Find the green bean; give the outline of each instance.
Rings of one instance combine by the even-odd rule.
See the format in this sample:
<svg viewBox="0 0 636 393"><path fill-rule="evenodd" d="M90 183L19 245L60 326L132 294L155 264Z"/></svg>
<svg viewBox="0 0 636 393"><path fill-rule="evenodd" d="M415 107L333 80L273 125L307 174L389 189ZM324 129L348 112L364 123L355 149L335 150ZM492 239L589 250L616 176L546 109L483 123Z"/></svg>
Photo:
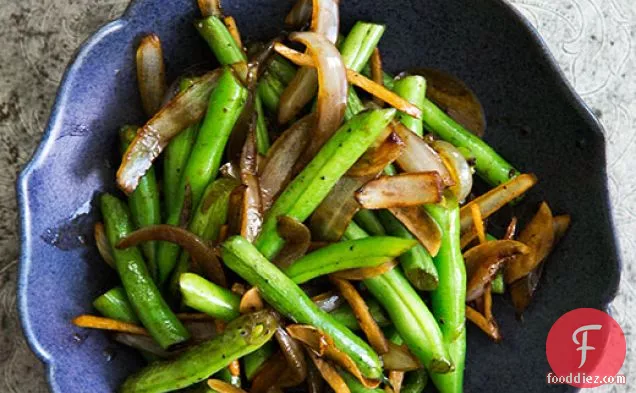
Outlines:
<svg viewBox="0 0 636 393"><path fill-rule="evenodd" d="M255 131L257 149L258 153L262 155L266 155L270 147L270 142L269 135L265 118L262 101L259 94L255 94L255 109L257 114L256 133Z"/></svg>
<svg viewBox="0 0 636 393"><path fill-rule="evenodd" d="M294 77L296 73L297 69L293 64L279 54L274 54L271 58L267 67L268 72L272 73L278 80L285 84L289 84Z"/></svg>
<svg viewBox="0 0 636 393"><path fill-rule="evenodd" d="M428 373L424 370L414 370L406 373L402 386L401 393L422 393L426 386L428 382ZM440 376L447 375L445 374L441 374Z"/></svg>
<svg viewBox="0 0 636 393"><path fill-rule="evenodd" d="M264 345L257 350L251 353L243 358L243 369L248 380L250 382L260 369L261 366L273 355L276 350L277 346L273 341L269 341Z"/></svg>
<svg viewBox="0 0 636 393"><path fill-rule="evenodd" d="M395 82L394 77L386 72L383 72L383 85L388 89L393 91L394 87ZM371 72L371 68L369 63L367 63L363 68L361 72L364 75L369 78L372 78Z"/></svg>
<svg viewBox="0 0 636 393"><path fill-rule="evenodd" d="M277 77L268 71L265 72L260 79L257 90L258 94L261 99L263 104L267 110L273 113L277 113L281 94L282 94L286 86Z"/></svg>
<svg viewBox="0 0 636 393"><path fill-rule="evenodd" d="M159 193L154 168L151 167L144 176L140 178L137 188L128 196L128 203L133 221L137 228L160 224L161 220L161 215ZM156 242L147 242L142 245L142 250L146 258L149 272L153 278L156 276ZM131 126L125 126L120 131L121 153L122 156L136 135L137 131L137 127Z"/></svg>
<svg viewBox="0 0 636 393"><path fill-rule="evenodd" d="M344 304L329 313L336 320L351 330L359 330L360 328L359 323L349 304ZM391 323L390 321L384 312L380 304L374 299L369 298L364 300L375 322L380 326L387 326Z"/></svg>
<svg viewBox="0 0 636 393"><path fill-rule="evenodd" d="M183 214L182 210L187 196L192 206L198 206L205 188L211 180L216 177L227 141L247 99L247 90L235 76L230 69L226 68L218 81L218 85L211 95L207 113L202 123L194 146L183 173L177 195L175 206L168 216L167 223L173 225L179 225ZM158 251L158 281L161 285L166 281L174 267L179 253L179 247L171 243L161 241Z"/></svg>
<svg viewBox="0 0 636 393"><path fill-rule="evenodd" d="M163 153L164 157L163 184L163 190L166 213L172 211L176 202L176 197L183 170L186 165L197 135L199 124L187 128L180 133L171 140ZM181 81L180 91L184 91L194 82L191 78L186 78Z"/></svg>
<svg viewBox="0 0 636 393"><path fill-rule="evenodd" d="M500 271L495 277L496 278L491 282L492 293L499 294L504 294L505 292L505 284L503 274L504 273Z"/></svg>
<svg viewBox="0 0 636 393"><path fill-rule="evenodd" d="M268 259L276 255L283 245L284 241L277 232L277 216L285 215L303 221L310 215L327 195L336 183L357 160L390 122L395 114L395 109L385 109L368 111L356 116L342 126L325 144L318 153L299 175L291 182L278 198L268 213L264 221L261 233L255 243L257 247Z"/></svg>
<svg viewBox="0 0 636 393"><path fill-rule="evenodd" d="M240 297L229 290L219 286L193 273L185 273L180 276L179 284L184 303L189 307L207 314L217 319L226 321L230 321L240 316L239 311Z"/></svg>
<svg viewBox="0 0 636 393"><path fill-rule="evenodd" d="M222 178L216 180L209 184L204 193L199 205L194 213L189 225L188 230L195 235L207 241L213 242L217 240L222 226L226 223L228 212L230 195L234 188L240 184L237 180ZM181 275L189 270L189 254L183 250L180 256L177 265L173 271L170 285L171 293L175 299L179 296L179 279Z"/></svg>
<svg viewBox="0 0 636 393"><path fill-rule="evenodd" d="M181 354L174 360L153 363L125 380L119 393L158 393L171 391L187 387L203 380L226 367L233 361L257 349L267 342L274 334L277 323L276 318L269 312L264 311L246 315L235 320L228 324L222 334L210 340L192 347Z"/></svg>
<svg viewBox="0 0 636 393"><path fill-rule="evenodd" d="M316 306L302 289L264 257L255 247L242 237L234 236L221 245L221 254L226 266L232 270L252 285L258 288L261 295L270 305L282 314L299 323L313 325L331 338L336 346L353 360L365 377L375 379L380 378L382 374L382 366L378 355L361 339L327 313Z"/></svg>
<svg viewBox="0 0 636 393"><path fill-rule="evenodd" d="M247 58L243 50L238 45L221 19L216 16L210 16L206 18L198 21L195 24L198 31L208 44L221 65L229 65L242 62L246 62Z"/></svg>
<svg viewBox="0 0 636 393"><path fill-rule="evenodd" d="M475 158L475 168L478 175L489 184L493 186L497 186L508 181L520 173L504 159L491 147L484 141L480 138L467 130L441 110L433 103L428 99L423 101L422 106L423 120L426 127L432 131L435 135L459 148L463 148L469 151L471 156Z"/></svg>
<svg viewBox="0 0 636 393"><path fill-rule="evenodd" d="M366 109L362 101L357 94L355 89L351 86L348 91L347 105L345 111L344 117L346 121L350 120L353 117Z"/></svg>
<svg viewBox="0 0 636 393"><path fill-rule="evenodd" d="M102 315L108 318L114 319L135 324L141 323L130 304L123 288L119 287L115 287L100 296L94 300L93 305Z"/></svg>
<svg viewBox="0 0 636 393"><path fill-rule="evenodd" d="M283 271L297 284L301 284L319 276L346 269L377 266L390 260L402 254L416 245L416 240L385 236L377 236L364 239L351 240L334 243L310 253L299 259Z"/></svg>
<svg viewBox="0 0 636 393"><path fill-rule="evenodd" d="M348 387L351 393L385 393L384 389L378 388L368 388L363 385L359 380L349 373L339 368L338 367L338 372Z"/></svg>
<svg viewBox="0 0 636 393"><path fill-rule="evenodd" d="M364 280L364 284L372 294L383 306L400 335L404 340L411 351L429 370L441 373L451 371L452 365L440 329L428 308L397 267L382 275ZM355 239L368 237L367 233L358 226L355 222L351 222L344 234L345 239Z"/></svg>
<svg viewBox="0 0 636 393"><path fill-rule="evenodd" d="M403 254L399 258L400 264L407 278L415 288L419 290L430 291L437 288L439 278L437 270L429 253L419 242L417 245ZM415 239L408 229L392 214L386 210L379 210L378 214L389 234L407 239Z"/></svg>
<svg viewBox="0 0 636 393"><path fill-rule="evenodd" d="M345 39L340 46L341 57L346 67L352 70L359 72L369 60L374 50L377 46L385 30L385 26L366 22L359 21L353 27Z"/></svg>
<svg viewBox="0 0 636 393"><path fill-rule="evenodd" d="M387 234L386 230L382 223L373 211L366 209L362 209L358 211L354 217L355 222L361 227L368 233L373 236L383 236Z"/></svg>
<svg viewBox="0 0 636 393"><path fill-rule="evenodd" d="M438 254L433 258L439 274L439 281L438 288L430 294L433 313L440 325L443 336L455 366L455 370L447 375L442 376L432 373L431 378L441 393L457 393L462 391L463 374L466 348L465 323L465 307L466 277L465 266L460 245L460 216L458 202L450 194L445 197L443 204L433 205L425 205L425 209L442 228L442 243Z"/></svg>
<svg viewBox="0 0 636 393"><path fill-rule="evenodd" d="M423 102L426 98L426 89L427 85L426 80L423 76L416 75L407 76L395 81L393 88L394 92L419 108L421 108ZM407 114L400 112L397 116L400 121L408 128L419 136L423 136L423 123L421 119L417 119Z"/></svg>
<svg viewBox="0 0 636 393"><path fill-rule="evenodd" d="M164 348L186 341L189 337L189 333L168 306L162 297L157 287L150 276L139 250L135 247L124 249L118 249L114 246L123 238L133 231L133 226L125 205L117 198L108 194L103 194L100 199L100 204L106 233L112 248L117 270L129 300L136 314L154 339Z"/></svg>

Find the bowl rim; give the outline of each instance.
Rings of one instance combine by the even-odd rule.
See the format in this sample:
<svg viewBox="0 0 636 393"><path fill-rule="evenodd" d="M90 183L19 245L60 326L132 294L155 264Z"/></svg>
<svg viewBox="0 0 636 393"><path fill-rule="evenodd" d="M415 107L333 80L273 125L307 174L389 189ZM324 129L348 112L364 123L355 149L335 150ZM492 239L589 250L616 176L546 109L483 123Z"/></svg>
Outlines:
<svg viewBox="0 0 636 393"><path fill-rule="evenodd" d="M69 61L59 85L46 127L39 144L30 160L21 171L16 182L16 194L18 203L19 217L18 221L20 242L20 252L18 268L17 295L17 305L22 331L32 352L44 363L48 385L54 393L59 393L59 387L55 385L56 364L50 353L45 350L33 330L27 313L28 283L28 274L32 265L31 251L28 246L32 243L31 223L32 223L28 188L32 173L47 156L48 151L56 140L50 136L61 126L60 115L68 99L69 81L76 77L83 59L88 55L93 48L112 33L125 27L128 22L137 17L143 3L155 0L132 0L121 16L103 25L80 45ZM536 49L540 51L553 78L559 80L558 87L564 97L578 113L595 135L603 150L603 158L605 158L606 141L602 125L574 88L558 64L547 44L534 26L513 4L506 0L490 0L502 9L529 34ZM604 301L603 310L607 312L618 291L623 268L623 262L620 257L611 201L607 184L607 164L601 168L604 176L604 197L610 210L608 219L611 229L611 249L616 263L617 279L607 290L607 297Z"/></svg>

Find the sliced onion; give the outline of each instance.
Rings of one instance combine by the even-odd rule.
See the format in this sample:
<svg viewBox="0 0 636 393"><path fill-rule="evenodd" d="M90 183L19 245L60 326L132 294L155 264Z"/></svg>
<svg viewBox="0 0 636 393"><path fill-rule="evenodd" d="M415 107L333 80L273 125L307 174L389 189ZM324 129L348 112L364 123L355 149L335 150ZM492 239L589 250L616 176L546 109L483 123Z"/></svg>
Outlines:
<svg viewBox="0 0 636 393"><path fill-rule="evenodd" d="M312 129L315 123L315 115L309 115L295 123L278 138L270 148L269 152L260 172L260 183L262 195L262 202L265 210L269 209L273 202L275 197L279 194L292 178L292 170L298 158L305 149L309 141Z"/></svg>
<svg viewBox="0 0 636 393"><path fill-rule="evenodd" d="M346 280L331 276L331 281L336 287L349 304L358 322L368 341L376 352L381 355L387 353L389 349L388 342L380 328L373 318L363 298L352 284Z"/></svg>
<svg viewBox="0 0 636 393"><path fill-rule="evenodd" d="M422 368L422 366L418 360L408 349L405 345L398 345L392 342L389 342L388 347L388 351L384 354L382 356L383 363L386 370L404 371L410 371Z"/></svg>
<svg viewBox="0 0 636 393"><path fill-rule="evenodd" d="M340 240L351 220L360 207L354 196L356 190L373 178L373 176L357 177L351 177L345 176L340 178L334 187L313 213L310 220L310 227L312 231L312 238L319 240L333 242Z"/></svg>
<svg viewBox="0 0 636 393"><path fill-rule="evenodd" d="M398 207L389 209L394 216L405 225L427 250L432 256L436 256L440 248L442 235L440 227L426 211L420 207L416 206L414 207Z"/></svg>
<svg viewBox="0 0 636 393"><path fill-rule="evenodd" d="M480 313L476 310L469 306L466 306L466 318L477 326L496 342L501 342L501 335L499 331L498 327L493 321L489 321Z"/></svg>
<svg viewBox="0 0 636 393"><path fill-rule="evenodd" d="M204 271L207 278L219 285L226 287L226 280L224 272L220 262L213 249L210 247L201 239L187 230L171 225L162 224L160 225L148 226L131 233L116 245L117 248L125 248L132 247L144 242L151 241L165 241L177 244L186 250L196 264Z"/></svg>
<svg viewBox="0 0 636 393"><path fill-rule="evenodd" d="M227 16L223 18L223 21L229 32L232 37L238 46L239 48L243 48L243 45L241 37L240 32L236 23L235 19L231 16Z"/></svg>
<svg viewBox="0 0 636 393"><path fill-rule="evenodd" d="M327 40L333 44L335 44L338 38L340 18L338 0L313 0L312 17L311 30L316 33L323 35Z"/></svg>
<svg viewBox="0 0 636 393"><path fill-rule="evenodd" d="M297 32L290 35L291 40L304 44L311 55L317 70L319 87L316 113L317 117L315 131L310 141L306 151L301 157L302 161L309 162L322 146L335 132L340 126L344 117L347 102L348 86L345 67L339 52L335 45L319 33L307 32ZM332 0L324 0L328 3Z"/></svg>
<svg viewBox="0 0 636 393"><path fill-rule="evenodd" d="M287 15L285 19L285 24L290 28L295 30L299 30L305 26L309 23L312 16L312 0L298 0L290 11Z"/></svg>
<svg viewBox="0 0 636 393"><path fill-rule="evenodd" d="M505 234L503 238L505 240L513 240L515 237L518 221L517 217L513 217L510 222L506 230Z"/></svg>
<svg viewBox="0 0 636 393"><path fill-rule="evenodd" d="M80 315L72 320L73 324L78 327L94 329L105 330L120 332L139 335L148 336L149 334L147 330L135 324L108 318L90 315Z"/></svg>
<svg viewBox="0 0 636 393"><path fill-rule="evenodd" d="M256 116L254 115L250 131L247 136L241 157L240 170L241 168L241 179L245 187L241 217L241 235L251 242L255 240L259 233L263 222L262 210L261 192L257 175L257 153L255 137Z"/></svg>
<svg viewBox="0 0 636 393"><path fill-rule="evenodd" d="M503 184L502 184L473 200L461 208L460 218L461 222L461 232L465 233L473 229L473 225L472 216L470 210L472 204L477 204L480 208L482 219L485 219L506 205L520 196L537 183L537 177L531 174L522 174Z"/></svg>
<svg viewBox="0 0 636 393"><path fill-rule="evenodd" d="M400 157L396 160L398 165L406 172L425 172L436 171L440 176L446 185L450 186L454 184L453 178L437 152L427 143L423 139L400 123L394 122L394 130L403 141L406 147Z"/></svg>
<svg viewBox="0 0 636 393"><path fill-rule="evenodd" d="M378 209L396 207L404 207L417 206L430 203L437 203L441 200L443 187L442 180L437 172L421 172L419 173L405 173L392 176L383 176L367 183L355 193L355 197L362 207L368 209Z"/></svg>
<svg viewBox="0 0 636 393"><path fill-rule="evenodd" d="M552 213L548 205L543 201L537 213L521 232L517 239L531 248L533 252L521 258L517 258L507 265L504 276L506 283L511 283L525 276L535 269L548 255L553 248L554 238L554 226Z"/></svg>
<svg viewBox="0 0 636 393"><path fill-rule="evenodd" d="M109 241L106 235L103 223L97 222L94 227L94 236L97 248L99 253L102 258L111 268L116 269L115 261Z"/></svg>
<svg viewBox="0 0 636 393"><path fill-rule="evenodd" d="M379 276L391 270L397 266L397 261L391 260L380 265L372 267L358 268L342 270L331 274L334 277L346 280L360 281L363 280Z"/></svg>
<svg viewBox="0 0 636 393"><path fill-rule="evenodd" d="M198 5L201 12L204 17L213 16L222 16L223 12L222 12L220 4L220 0L198 0Z"/></svg>
<svg viewBox="0 0 636 393"><path fill-rule="evenodd" d="M253 378L251 386L250 393L268 393L270 388L278 386L281 379L288 367L286 360L280 352L279 352L274 355L261 366L258 372Z"/></svg>
<svg viewBox="0 0 636 393"><path fill-rule="evenodd" d="M307 393L323 393L324 387L324 380L321 375L319 371L313 363L313 361L307 364L308 368L307 383Z"/></svg>
<svg viewBox="0 0 636 393"><path fill-rule="evenodd" d="M368 149L362 157L351 167L347 173L347 176L355 177L362 176L375 175L379 173L388 165L397 159L402 153L405 147L405 145L399 137L395 133L391 132L389 136L377 147Z"/></svg>
<svg viewBox="0 0 636 393"><path fill-rule="evenodd" d="M236 179L237 181L240 177L240 170L235 164L231 162L226 163L220 167L220 172L222 177L232 179Z"/></svg>
<svg viewBox="0 0 636 393"><path fill-rule="evenodd" d="M262 310L264 307L264 303L260 295L258 288L252 287L243 294L240 300L239 307L239 311L241 314L245 314L254 312Z"/></svg>
<svg viewBox="0 0 636 393"><path fill-rule="evenodd" d="M341 295L331 292L327 292L313 297L312 300L319 308L326 312L330 312L338 308L343 304L344 300Z"/></svg>
<svg viewBox="0 0 636 393"><path fill-rule="evenodd" d="M209 379L207 382L208 386L215 392L220 393L248 393L242 389L224 381L217 379Z"/></svg>
<svg viewBox="0 0 636 393"><path fill-rule="evenodd" d="M388 386L384 389L388 389L394 393L400 393L405 374L405 372L403 371L389 371L388 376L388 384L391 387Z"/></svg>
<svg viewBox="0 0 636 393"><path fill-rule="evenodd" d="M364 377L355 362L345 353L336 347L333 341L330 337L311 325L288 325L286 328L290 336L306 345L319 356L325 356L333 360L354 376L367 388L374 389L380 384L380 380L372 380Z"/></svg>
<svg viewBox="0 0 636 393"><path fill-rule="evenodd" d="M556 244L564 236L568 229L571 223L571 217L568 215L561 215L553 217L554 237L554 243Z"/></svg>
<svg viewBox="0 0 636 393"><path fill-rule="evenodd" d="M439 154L454 180L455 185L450 188L457 198L460 203L463 203L470 193L473 186L473 178L472 169L465 158L455 146L445 141L435 140L432 144L432 146L438 154Z"/></svg>
<svg viewBox="0 0 636 393"><path fill-rule="evenodd" d="M473 220L475 231L479 240L479 243L486 243L486 236L483 218L481 217L481 213L478 205L471 205L471 213Z"/></svg>
<svg viewBox="0 0 636 393"><path fill-rule="evenodd" d="M165 77L165 68L163 56L163 52L160 39L156 34L151 34L142 38L136 53L137 78L143 107L148 116L153 116L161 107L167 89Z"/></svg>
<svg viewBox="0 0 636 393"><path fill-rule="evenodd" d="M273 262L280 268L283 269L289 266L295 261L306 254L309 248L311 241L311 234L308 228L301 222L294 218L287 216L279 216L277 220L277 230L280 236L285 240L285 244L283 248L276 256Z"/></svg>
<svg viewBox="0 0 636 393"><path fill-rule="evenodd" d="M279 345L282 353L286 360L289 367L286 373L285 383L284 386L287 387L297 386L305 380L307 376L307 365L306 365L304 352L300 344L289 335L283 328L280 327L276 329L275 338Z"/></svg>
<svg viewBox="0 0 636 393"><path fill-rule="evenodd" d="M375 47L373 51L370 61L371 75L372 80L377 84L382 86L384 85L383 81L383 77L382 60L379 48ZM375 97L374 98L373 102L381 108L383 103L379 98Z"/></svg>
<svg viewBox="0 0 636 393"><path fill-rule="evenodd" d="M216 70L206 74L194 82L192 86L177 95L154 116L143 128L139 129L135 138L129 146L123 157L122 163L117 172L117 181L120 188L127 193L131 193L136 189L139 180L146 172L172 138L188 127L196 123L204 116L207 109L209 97L216 84L222 70Z"/></svg>
<svg viewBox="0 0 636 393"><path fill-rule="evenodd" d="M308 351L308 355L328 385L332 388L335 393L350 393L350 390L346 383L334 367L330 363L325 360L320 358L310 351Z"/></svg>
<svg viewBox="0 0 636 393"><path fill-rule="evenodd" d="M245 194L246 186L242 184L238 186L230 193L228 209L228 216L227 221L228 223L227 236L236 235L240 234L241 230L242 217L243 205L243 201Z"/></svg>

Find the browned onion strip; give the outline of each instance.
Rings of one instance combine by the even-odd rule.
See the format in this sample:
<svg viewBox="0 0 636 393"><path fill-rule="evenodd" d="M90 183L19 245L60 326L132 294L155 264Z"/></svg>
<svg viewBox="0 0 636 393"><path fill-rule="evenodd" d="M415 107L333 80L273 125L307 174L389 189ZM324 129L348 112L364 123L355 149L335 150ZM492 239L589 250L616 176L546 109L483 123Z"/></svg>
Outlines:
<svg viewBox="0 0 636 393"><path fill-rule="evenodd" d="M350 393L350 389L342 378L331 364L325 360L320 358L310 351L308 351L308 355L322 376L329 386L333 389L335 393Z"/></svg>
<svg viewBox="0 0 636 393"><path fill-rule="evenodd" d="M350 69L346 69L346 76L349 83L366 91L374 96L379 98L384 102L399 110L421 120L422 116L421 110L406 100L391 91L367 78L363 75ZM274 44L274 50L297 65L305 67L315 67L314 62L310 56L299 52L280 43Z"/></svg>
<svg viewBox="0 0 636 393"><path fill-rule="evenodd" d="M270 148L269 152L260 172L260 183L262 195L262 201L265 212L270 207L276 197L292 178L292 171L298 158L305 149L309 141L311 135L311 131L315 123L315 115L312 114L307 116L295 123L288 129L280 135Z"/></svg>
<svg viewBox="0 0 636 393"><path fill-rule="evenodd" d="M394 122L393 125L395 131L405 144L405 148L402 154L396 161L399 166L406 172L425 172L436 171L441 177L445 185L450 186L454 185L455 183L448 169L444 164L438 153L424 140L405 126L398 122Z"/></svg>
<svg viewBox="0 0 636 393"><path fill-rule="evenodd" d="M338 308L342 305L344 301L342 297L338 294L332 293L334 292L329 291L313 297L311 298L314 303L325 312L330 312Z"/></svg>
<svg viewBox="0 0 636 393"><path fill-rule="evenodd" d="M306 345L319 356L324 356L333 360L356 378L366 387L372 389L376 388L380 384L380 380L373 380L365 378L354 361L346 354L337 348L330 337L326 335L315 327L308 325L288 325L286 328L290 336ZM311 350L308 354L312 355Z"/></svg>
<svg viewBox="0 0 636 393"><path fill-rule="evenodd" d="M403 371L389 371L388 378L390 386L386 386L385 389L388 393L392 392L395 393L400 393L405 374Z"/></svg>
<svg viewBox="0 0 636 393"><path fill-rule="evenodd" d="M470 193L473 186L473 174L472 169L465 157L462 154L453 144L440 140L434 140L430 144L439 155L450 174L455 184L450 189L456 196L459 202L463 203Z"/></svg>
<svg viewBox="0 0 636 393"><path fill-rule="evenodd" d="M285 19L285 24L289 27L296 30L300 30L301 28L309 23L312 16L312 0L298 0L290 11L287 15Z"/></svg>
<svg viewBox="0 0 636 393"><path fill-rule="evenodd" d="M136 53L137 79L143 108L148 116L153 116L161 108L166 91L165 68L163 56L163 52L160 39L156 34L151 34L142 38Z"/></svg>
<svg viewBox="0 0 636 393"><path fill-rule="evenodd" d="M232 37L238 46L239 48L243 48L243 45L241 37L240 32L236 23L235 19L231 16L227 16L223 18L223 21L229 32Z"/></svg>
<svg viewBox="0 0 636 393"><path fill-rule="evenodd" d="M290 34L290 40L304 44L311 55L317 71L318 79L317 119L314 133L305 152L301 157L301 161L308 162L341 125L347 104L348 87L345 67L339 52L335 45L322 35L318 33L308 32L299 32ZM322 0L328 4L333 0ZM315 4L321 0L317 0Z"/></svg>
<svg viewBox="0 0 636 393"><path fill-rule="evenodd" d="M496 240L481 244L470 249L464 253L464 257L466 265L467 283L467 288L466 301L473 301L483 295L485 288L492 281L503 264L508 262L508 266L516 259L531 255L532 249L519 241L509 240Z"/></svg>
<svg viewBox="0 0 636 393"><path fill-rule="evenodd" d="M379 48L375 47L370 60L371 72L371 76L373 81L378 84L383 86L383 76L382 61L380 52ZM381 107L384 103L376 97L374 97L374 103Z"/></svg>
<svg viewBox="0 0 636 393"><path fill-rule="evenodd" d="M239 311L241 314L245 314L254 312L262 310L264 308L264 304L257 287L252 287L243 294L240 300L239 307Z"/></svg>
<svg viewBox="0 0 636 393"><path fill-rule="evenodd" d="M213 16L222 16L222 11L220 5L220 0L198 0L198 5L203 17Z"/></svg>
<svg viewBox="0 0 636 393"><path fill-rule="evenodd" d="M151 241L165 241L177 244L188 252L194 262L204 271L207 278L219 285L226 287L226 278L221 264L213 249L207 245L204 241L187 230L175 226L164 224L159 225L148 226L131 233L116 245L117 248L125 248L132 247L144 242Z"/></svg>
<svg viewBox="0 0 636 393"><path fill-rule="evenodd" d="M522 174L503 184L502 184L473 200L461 208L461 232L463 234L471 230L474 226L471 213L470 214L471 205L475 204L479 206L481 213L482 219L485 219L506 205L520 196L537 183L537 179L535 175L531 174Z"/></svg>
<svg viewBox="0 0 636 393"><path fill-rule="evenodd" d="M322 35L331 43L335 44L338 38L340 17L338 0L313 0L312 5L312 14L311 29L312 31Z"/></svg>
<svg viewBox="0 0 636 393"><path fill-rule="evenodd" d="M220 167L220 170L221 176L225 178L236 179L238 180L240 176L240 171L235 164L231 162L226 163Z"/></svg>
<svg viewBox="0 0 636 393"><path fill-rule="evenodd" d="M199 78L186 90L178 94L138 131L136 136L124 154L122 162L117 172L117 183L122 190L129 194L135 190L139 181L172 138L188 127L194 124L204 116L207 109L209 96L216 85L216 82L221 74L222 68L208 73Z"/></svg>
<svg viewBox="0 0 636 393"><path fill-rule="evenodd" d="M329 278L349 304L356 318L359 322L361 328L371 345L377 353L381 355L387 353L389 349L387 340L382 331L372 316L364 300L354 286L346 280L332 276Z"/></svg>
<svg viewBox="0 0 636 393"><path fill-rule="evenodd" d="M241 184L234 189L230 194L229 199L227 224L228 226L226 233L226 236L239 235L241 230L243 204L243 200L245 196L245 191L247 187L245 185Z"/></svg>
<svg viewBox="0 0 636 393"><path fill-rule="evenodd" d="M484 315L487 320L492 321L494 320L492 312L492 286L491 288L490 282L485 288L483 296L484 311Z"/></svg>
<svg viewBox="0 0 636 393"><path fill-rule="evenodd" d="M483 331L492 339L496 342L500 342L502 338L497 325L492 322L494 321L489 321L480 313L476 310L469 306L466 306L466 318L477 326Z"/></svg>
<svg viewBox="0 0 636 393"><path fill-rule="evenodd" d="M324 387L324 380L321 375L319 371L316 367L312 361L307 364L308 368L307 383L307 393L323 393Z"/></svg>
<svg viewBox="0 0 636 393"><path fill-rule="evenodd" d="M250 131L247 136L241 156L240 168L241 172L241 180L246 187L244 191L241 213L241 225L240 234L250 242L254 241L259 234L263 221L262 210L261 192L259 182L257 175L257 153L255 137L256 116L253 116L252 122L250 126Z"/></svg>
<svg viewBox="0 0 636 393"><path fill-rule="evenodd" d="M248 393L242 389L224 381L216 379L209 379L207 382L208 386L214 391L218 393Z"/></svg>
<svg viewBox="0 0 636 393"><path fill-rule="evenodd" d="M253 378L251 386L250 393L266 393L272 386L277 386L282 378L281 378L288 366L285 359L281 353L279 351L274 355L261 366L258 372Z"/></svg>
<svg viewBox="0 0 636 393"><path fill-rule="evenodd" d="M345 280L359 281L379 276L391 270L397 266L397 261L393 260L388 260L387 262L375 267L358 268L342 270L331 274L331 276Z"/></svg>
<svg viewBox="0 0 636 393"><path fill-rule="evenodd" d="M384 367L387 370L402 371L410 371L422 368L421 364L413 354L408 349L405 345L398 345L392 342L389 342L389 351L382 356Z"/></svg>
<svg viewBox="0 0 636 393"><path fill-rule="evenodd" d="M294 218L287 216L279 216L277 220L277 230L280 236L285 240L285 244L283 248L276 256L273 261L280 269L290 266L295 261L306 254L309 248L311 241L311 234L308 228L301 222Z"/></svg>
<svg viewBox="0 0 636 393"><path fill-rule="evenodd" d="M289 367L286 373L288 376L285 381L285 387L297 386L307 378L307 366L305 361L305 357L303 349L300 344L293 339L282 327L276 329L275 337L280 347L282 353L286 360Z"/></svg>
<svg viewBox="0 0 636 393"><path fill-rule="evenodd" d="M521 258L517 258L507 265L504 277L507 284L511 283L527 275L539 265L548 255L553 247L554 239L554 230L553 217L549 207L544 201L536 214L519 235L518 240L532 249L534 252Z"/></svg>
<svg viewBox="0 0 636 393"><path fill-rule="evenodd" d="M553 217L554 237L554 244L558 243L567 231L571 223L571 217L568 215L561 215Z"/></svg>
<svg viewBox="0 0 636 393"><path fill-rule="evenodd" d="M94 227L94 236L97 248L99 253L102 258L111 268L116 269L114 258L109 241L106 235L103 223L97 222Z"/></svg>
<svg viewBox="0 0 636 393"><path fill-rule="evenodd" d="M388 209L398 220L402 222L429 252L432 256L436 256L441 245L441 240L442 234L439 226L425 210L420 207L417 206L413 207L397 207Z"/></svg>
<svg viewBox="0 0 636 393"><path fill-rule="evenodd" d="M442 180L437 172L421 172L419 173L404 173L393 176L383 176L367 183L355 193L355 197L362 207L368 209L379 209L395 207L406 207L417 206L430 203L437 203L441 201L443 185Z"/></svg>
<svg viewBox="0 0 636 393"><path fill-rule="evenodd" d="M334 187L314 212L309 220L313 238L324 241L335 242L341 238L356 212L361 208L354 196L355 191L375 176L353 177L344 176L338 180Z"/></svg>
<svg viewBox="0 0 636 393"><path fill-rule="evenodd" d="M149 335L146 329L137 325L113 319L90 315L80 315L72 320L73 324L79 327L104 330L114 331L132 334L148 336Z"/></svg>
<svg viewBox="0 0 636 393"><path fill-rule="evenodd" d="M506 230L505 234L503 238L505 240L513 240L515 236L518 221L517 217L513 217L510 222Z"/></svg>
<svg viewBox="0 0 636 393"><path fill-rule="evenodd" d="M354 177L373 175L380 173L389 164L395 161L402 153L405 147L405 145L399 137L392 131L387 138L379 146L370 148L347 172L347 176Z"/></svg>
<svg viewBox="0 0 636 393"><path fill-rule="evenodd" d="M486 237L484 225L480 210L478 205L471 205L471 214L477 235L480 244L486 242Z"/></svg>

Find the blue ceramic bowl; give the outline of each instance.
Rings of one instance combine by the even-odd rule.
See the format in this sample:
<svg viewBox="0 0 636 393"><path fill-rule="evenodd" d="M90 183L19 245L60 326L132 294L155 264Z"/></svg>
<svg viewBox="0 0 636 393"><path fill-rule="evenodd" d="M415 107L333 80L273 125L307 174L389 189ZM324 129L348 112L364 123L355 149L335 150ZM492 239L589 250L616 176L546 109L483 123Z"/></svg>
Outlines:
<svg viewBox="0 0 636 393"><path fill-rule="evenodd" d="M535 210L538 200L548 200L555 213L569 212L573 218L573 227L548 262L540 288L523 322L516 321L509 300L496 298L495 311L505 340L497 346L470 325L465 390L491 392L538 392L546 390L545 376L550 370L543 347L550 327L561 314L578 307L604 308L615 294L620 274L607 194L603 135L597 122L568 85L543 44L527 22L500 0L419 0L347 0L342 7L343 29L348 29L355 20L372 20L389 25L380 47L388 70L396 71L416 66L444 69L460 77L472 87L484 105L489 126L486 139L521 170L536 173L541 181L522 205ZM100 193L114 190L116 130L123 124L143 121L136 85L133 55L136 42L144 33L157 32L164 44L169 77L174 78L191 65L208 61L212 56L191 25L197 14L194 0L135 0L122 18L103 27L82 46L64 77L43 141L18 181L22 247L18 295L23 328L32 349L46 364L51 388L54 393L113 392L124 378L143 364L136 354L111 342L104 333L73 328L70 318L92 310L90 301L117 282L113 273L100 261L92 240L92 225L95 220L93 200ZM228 13L235 16L246 39L274 37L292 0L227 0ZM550 387L551 392L569 391L570 387Z"/></svg>

